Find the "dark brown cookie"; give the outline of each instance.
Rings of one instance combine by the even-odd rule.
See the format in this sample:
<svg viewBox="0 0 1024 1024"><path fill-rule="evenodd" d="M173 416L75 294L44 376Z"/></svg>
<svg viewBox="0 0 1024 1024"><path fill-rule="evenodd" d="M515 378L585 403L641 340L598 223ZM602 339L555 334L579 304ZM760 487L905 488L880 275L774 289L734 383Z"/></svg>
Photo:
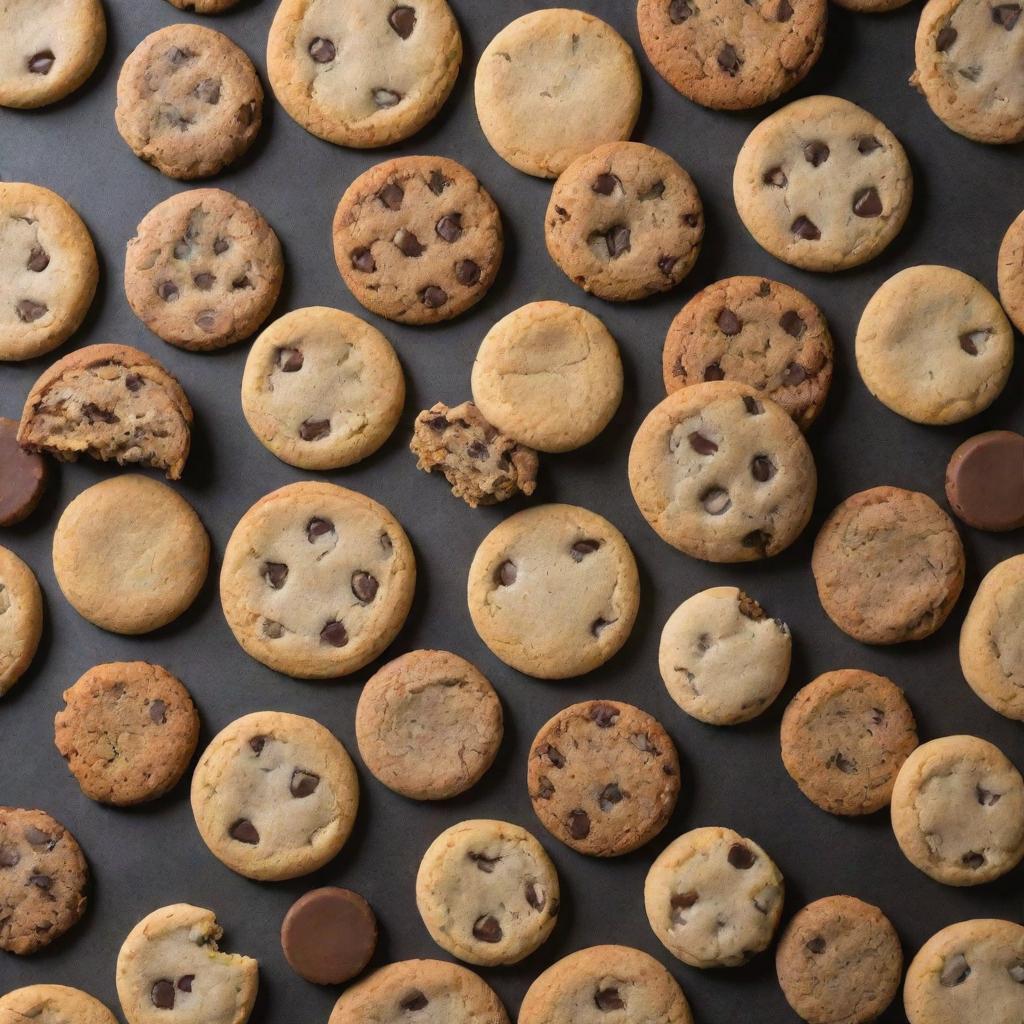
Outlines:
<svg viewBox="0 0 1024 1024"><path fill-rule="evenodd" d="M45 488L47 472L45 462L39 454L27 452L19 446L17 441L18 421L0 417L0 526L10 526L23 520L36 508Z"/></svg>
<svg viewBox="0 0 1024 1024"><path fill-rule="evenodd" d="M325 887L308 892L297 900L286 914L281 929L281 943L286 960L295 972L308 981L319 984L343 984L363 971L375 951L378 935L377 921L372 909L362 896L349 890L335 887Z"/></svg>
<svg viewBox="0 0 1024 1024"><path fill-rule="evenodd" d="M1024 436L1008 430L995 430L976 435L963 443L955 450L947 466L945 481L946 496L952 509L963 522L978 529L995 532L1009 531L1024 526Z"/></svg>

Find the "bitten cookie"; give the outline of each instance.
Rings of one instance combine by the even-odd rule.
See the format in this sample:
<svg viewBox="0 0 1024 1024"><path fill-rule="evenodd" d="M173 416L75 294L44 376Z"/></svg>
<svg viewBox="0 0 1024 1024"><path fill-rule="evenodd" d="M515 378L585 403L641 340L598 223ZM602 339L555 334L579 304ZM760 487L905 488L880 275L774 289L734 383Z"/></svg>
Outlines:
<svg viewBox="0 0 1024 1024"><path fill-rule="evenodd" d="M1019 330L1024 332L1024 211L1010 225L1001 243L998 255L997 276L999 295L1003 308Z"/></svg>
<svg viewBox="0 0 1024 1024"><path fill-rule="evenodd" d="M27 518L36 508L45 489L48 474L45 460L37 453L28 452L19 445L17 439L18 421L0 417L0 503L0 527L13 525Z"/></svg>
<svg viewBox="0 0 1024 1024"><path fill-rule="evenodd" d="M435 839L423 857L416 877L416 903L424 922L434 941L448 952L466 962L488 966L517 963L538 948L553 931L559 908L559 880L555 869L540 843L527 831L511 823L489 820L468 820L452 826Z"/></svg>
<svg viewBox="0 0 1024 1024"><path fill-rule="evenodd" d="M34 1021L40 1024L118 1024L117 1020L107 1008L95 998L81 990L61 985L47 984L36 984L10 991L0 998L0 1024L22 1024L27 1021Z"/></svg>
<svg viewBox="0 0 1024 1024"><path fill-rule="evenodd" d="M1002 532L1024 527L1024 436L1011 431L995 430L976 435L963 443L954 451L947 466L945 477L946 496L953 511L966 524L985 531Z"/></svg>
<svg viewBox="0 0 1024 1024"><path fill-rule="evenodd" d="M10 550L0 547L0 697L10 690L28 668L36 652L42 631L43 613L42 595L36 578L29 566Z"/></svg>
<svg viewBox="0 0 1024 1024"><path fill-rule="evenodd" d="M636 850L663 830L675 807L680 787L680 769L675 746L661 724L649 714L628 704L609 701L586 701L562 710L541 727L532 744L526 777L532 804L542 824L553 836L580 853L605 857L617 856Z"/></svg>
<svg viewBox="0 0 1024 1024"><path fill-rule="evenodd" d="M356 771L344 747L326 728L310 718L270 711L246 715L229 724L213 739L200 758L192 779L191 804L199 832L211 852L229 868L247 877L267 881L291 879L317 870L336 856L350 835L360 799Z"/></svg>

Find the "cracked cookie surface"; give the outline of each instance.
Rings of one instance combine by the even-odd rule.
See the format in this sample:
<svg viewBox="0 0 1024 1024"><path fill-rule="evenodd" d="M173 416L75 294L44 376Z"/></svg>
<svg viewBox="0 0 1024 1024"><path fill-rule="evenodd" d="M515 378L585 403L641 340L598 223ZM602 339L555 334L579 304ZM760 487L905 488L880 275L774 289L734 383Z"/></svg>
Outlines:
<svg viewBox="0 0 1024 1024"><path fill-rule="evenodd" d="M84 991L66 986L50 984L35 984L10 991L0 998L0 1024L80 1024L119 1024L112 1013L99 1001Z"/></svg>
<svg viewBox="0 0 1024 1024"><path fill-rule="evenodd" d="M0 697L12 688L28 668L36 652L42 632L43 611L42 596L36 577L28 565L10 550L0 547Z"/></svg>

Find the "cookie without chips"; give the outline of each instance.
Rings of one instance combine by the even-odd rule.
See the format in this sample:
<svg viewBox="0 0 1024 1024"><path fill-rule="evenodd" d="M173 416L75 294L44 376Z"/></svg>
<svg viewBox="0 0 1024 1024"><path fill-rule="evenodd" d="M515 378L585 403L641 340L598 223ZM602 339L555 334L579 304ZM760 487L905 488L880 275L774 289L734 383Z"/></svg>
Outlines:
<svg viewBox="0 0 1024 1024"><path fill-rule="evenodd" d="M42 1024L118 1024L117 1020L107 1008L95 998L81 990L61 985L47 984L36 984L12 990L0 997L0 1024L20 1024L25 1021L36 1021Z"/></svg>
<svg viewBox="0 0 1024 1024"><path fill-rule="evenodd" d="M1004 309L1019 331L1024 332L1024 211L1017 216L1008 229L1001 243L998 255L997 274L999 296Z"/></svg>
<svg viewBox="0 0 1024 1024"><path fill-rule="evenodd" d="M26 671L35 655L42 632L43 612L42 595L36 578L30 567L10 550L0 547L0 697L10 690Z"/></svg>

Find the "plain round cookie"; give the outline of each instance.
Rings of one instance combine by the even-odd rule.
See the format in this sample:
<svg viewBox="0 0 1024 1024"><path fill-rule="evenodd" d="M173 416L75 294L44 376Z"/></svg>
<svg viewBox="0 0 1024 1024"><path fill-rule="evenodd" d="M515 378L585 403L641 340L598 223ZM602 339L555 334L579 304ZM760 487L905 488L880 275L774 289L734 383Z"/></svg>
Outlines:
<svg viewBox="0 0 1024 1024"><path fill-rule="evenodd" d="M559 908L559 882L556 870L540 843L527 830L508 822L489 820L468 820L452 826L439 835L424 854L416 878L416 904L425 925L435 942L448 952L468 963L491 966L517 963L541 946L554 928Z"/></svg>
<svg viewBox="0 0 1024 1024"><path fill-rule="evenodd" d="M1024 527L1024 435L1004 430L994 430L975 435L957 447L950 458L945 475L945 493L951 509L966 524L985 531L1004 532Z"/></svg>
<svg viewBox="0 0 1024 1024"><path fill-rule="evenodd" d="M602 945L582 949L562 958L537 977L525 994L518 1018L519 1024L604 1024L608 1014L620 1011L613 1019L622 1024L692 1024L693 1019L686 999L677 982L661 964L647 953L622 945Z"/></svg>
<svg viewBox="0 0 1024 1024"><path fill-rule="evenodd" d="M319 306L294 310L279 318L261 333L249 350L241 385L242 410L253 433L265 447L284 462L305 469L321 470L348 467L373 453L388 439L398 422L405 399L405 381L398 358L386 337L372 325L342 310Z"/></svg>
<svg viewBox="0 0 1024 1024"><path fill-rule="evenodd" d="M236 525L225 549L220 579L220 595L225 618L239 643L249 655L269 667L297 678L328 678L348 675L375 659L395 638L410 610L416 581L416 565L412 547L401 525L384 506L363 495L326 482L299 482L277 489L256 502Z"/></svg>
<svg viewBox="0 0 1024 1024"><path fill-rule="evenodd" d="M880 909L851 896L836 895L820 899L802 908L792 919L783 933L776 952L776 970L780 986L793 1011L809 1024L866 1024L877 1019L892 1002L899 990L902 975L903 957L899 937L890 921Z"/></svg>
<svg viewBox="0 0 1024 1024"><path fill-rule="evenodd" d="M629 483L640 512L662 539L690 556L714 562L749 561L778 554L795 541L810 518L815 497L817 476L813 456L798 426L782 408L744 384L720 381L696 384L670 394L646 416L631 444L628 466Z"/></svg>
<svg viewBox="0 0 1024 1024"><path fill-rule="evenodd" d="M61 985L49 984L36 984L12 990L0 997L0 1024L22 1024L27 1021L35 1021L39 1024L118 1024L116 1018L102 1003L82 990Z"/></svg>
<svg viewBox="0 0 1024 1024"><path fill-rule="evenodd" d="M672 955L691 966L702 968L739 966L769 946L781 914L784 895L783 875L761 847L728 828L704 827L682 834L661 853L649 870L644 886L644 901L648 920L656 936Z"/></svg>
<svg viewBox="0 0 1024 1024"><path fill-rule="evenodd" d="M901 230L910 208L913 190L912 172L902 146L890 130L869 112L842 98L814 95L794 102L770 115L753 129L739 152L733 176L733 192L737 210L747 230L762 247L778 259L804 270L835 271L860 265L878 255Z"/></svg>
<svg viewBox="0 0 1024 1024"><path fill-rule="evenodd" d="M42 631L43 613L42 595L36 578L30 567L9 549L0 546L0 696L9 691L27 670L37 650Z"/></svg>
<svg viewBox="0 0 1024 1024"><path fill-rule="evenodd" d="M14 525L26 519L37 507L45 490L48 474L46 462L40 455L21 448L17 440L19 421L0 417L0 478L3 482L3 488L0 492L0 527Z"/></svg>
<svg viewBox="0 0 1024 1024"><path fill-rule="evenodd" d="M995 298L975 278L949 267L924 265L906 268L883 283L866 305L857 328L855 349L858 368L868 390L888 408L914 422L929 424L959 423L985 409L999 396L1009 377L1014 355L1014 331Z"/></svg>
<svg viewBox="0 0 1024 1024"><path fill-rule="evenodd" d="M902 691L887 678L860 669L843 669L822 674L798 692L784 712L781 728L781 753L787 771L807 798L829 813L844 815L870 814L889 804L895 779L903 763L918 744L915 718Z"/></svg>
<svg viewBox="0 0 1024 1024"><path fill-rule="evenodd" d="M116 964L116 986L123 1013L130 1024L245 1024L253 1008L258 988L258 963L249 957L220 951L217 946L223 932L212 911L186 904L176 904L157 909L141 920L128 935L119 952Z"/></svg>
<svg viewBox="0 0 1024 1024"><path fill-rule="evenodd" d="M434 960L408 960L389 964L346 990L334 1006L328 1024L363 1024L370 1019L376 1024L406 1024L411 1019L421 1024L509 1024L509 1018L496 993L473 972L457 964ZM408 1016L412 1013L419 1014L415 1019Z"/></svg>
<svg viewBox="0 0 1024 1024"><path fill-rule="evenodd" d="M714 587L691 596L675 609L662 630L659 649L659 670L670 696L683 711L701 721L716 725L732 725L748 721L765 711L784 688L790 669L792 646L791 632L785 623L770 617L756 601L736 587Z"/></svg>
<svg viewBox="0 0 1024 1024"><path fill-rule="evenodd" d="M487 421L501 432L541 452L567 452L588 443L604 430L622 401L623 371L617 343L600 319L585 309L554 301L530 302L502 318L489 330L479 348L472 369L472 391L475 404Z"/></svg>
<svg viewBox="0 0 1024 1024"><path fill-rule="evenodd" d="M816 63L823 47L828 13L826 0L764 0L752 5L743 0L717 0L705 5L683 0L638 0L637 18L641 42L653 66L665 80L686 97L709 108L734 110L755 107L773 100L799 83Z"/></svg>
<svg viewBox="0 0 1024 1024"><path fill-rule="evenodd" d="M54 716L55 744L87 798L118 806L129 806L158 798L173 788L184 774L198 743L200 719L188 691L178 679L158 665L138 661L100 664L88 670L62 695L66 705Z"/></svg>
<svg viewBox="0 0 1024 1024"><path fill-rule="evenodd" d="M1017 1024L1024 1012L1024 927L1014 922L992 919L974 919L953 924L937 932L921 947L908 968L904 989L904 1006L910 1024L960 1024L984 1020L986 1024Z"/></svg>
<svg viewBox="0 0 1024 1024"><path fill-rule="evenodd" d="M474 786L492 765L504 735L502 705L492 685L473 664L447 651L415 650L390 661L369 678L362 690L355 715L356 737L362 759L372 774L385 786L413 800L440 800L455 796Z"/></svg>
<svg viewBox="0 0 1024 1024"><path fill-rule="evenodd" d="M149 632L176 619L192 604L206 579L210 553L210 540L194 509L179 494L166 485L145 476L131 474L108 479L81 492L64 510L55 530L52 549L54 573L65 598L83 618L110 632L132 635Z"/></svg>
<svg viewBox="0 0 1024 1024"><path fill-rule="evenodd" d="M203 842L222 863L245 877L266 881L288 880L317 870L336 856L350 835L359 805L359 788L355 768L343 745L323 726L312 719L281 712L256 712L235 720L217 734L201 756L191 782L191 806Z"/></svg>
<svg viewBox="0 0 1024 1024"><path fill-rule="evenodd" d="M501 158L519 170L538 177L556 178L576 159L602 144L629 139L639 114L642 86L636 58L626 41L607 23L580 10L553 8L531 12L510 23L491 40L480 57L475 78L475 110L485 137Z"/></svg>
<svg viewBox="0 0 1024 1024"><path fill-rule="evenodd" d="M283 257L277 235L256 208L226 190L205 188L176 193L150 210L136 228L136 234L128 243L125 259L124 282L126 298L138 318L159 338L177 347L195 351L218 349L252 335L269 315L279 295L283 277Z"/></svg>
<svg viewBox="0 0 1024 1024"><path fill-rule="evenodd" d="M892 826L901 850L912 864L933 879L948 885L971 886L991 881L1013 869L1024 856L1024 781L1015 766L992 744L975 736L946 736L920 745L905 761L897 777L892 796Z"/></svg>
<svg viewBox="0 0 1024 1024"><path fill-rule="evenodd" d="M563 171L553 187L545 219L545 240L550 257L575 284L605 300L617 301L638 300L676 286L690 272L700 252L705 226L701 200L691 177L674 159L654 147L632 142L613 142L599 147L577 158Z"/></svg>
<svg viewBox="0 0 1024 1024"><path fill-rule="evenodd" d="M445 0L411 0L406 4L381 4L376 0L285 0L279 6L270 30L267 55L268 76L277 100L297 123L314 135L339 145L363 148L385 146L408 138L434 118L448 98L459 72L463 50L458 24Z"/></svg>
<svg viewBox="0 0 1024 1024"><path fill-rule="evenodd" d="M956 603L964 583L965 559L962 542L951 520L927 494L883 485L854 494L842 502L825 521L815 541L811 564L821 606L836 626L862 643L887 645L922 639L939 629Z"/></svg>
<svg viewBox="0 0 1024 1024"><path fill-rule="evenodd" d="M6 41L0 55L0 107L37 108L61 99L80 87L94 71L104 51L107 38L106 23L101 3L97 0L56 0L43 4L33 0L7 0L0 11L0 33Z"/></svg>
<svg viewBox="0 0 1024 1024"><path fill-rule="evenodd" d="M698 292L673 319L665 339L662 358L663 376L667 394L704 381L726 380L746 384L784 408L804 431L818 416L829 391L833 370L833 343L827 323L819 308L804 294L786 284L764 278L743 276L720 280Z"/></svg>
<svg viewBox="0 0 1024 1024"><path fill-rule="evenodd" d="M263 89L251 60L234 42L220 32L197 24L183 23L164 27L145 37L127 58L118 76L115 121L119 134L136 155L172 179L188 180L211 176L239 158L251 146L261 128Z"/></svg>
<svg viewBox="0 0 1024 1024"><path fill-rule="evenodd" d="M607 661L623 646L632 629L639 605L639 578L635 559L626 539L608 520L579 506L552 504L526 509L505 519L488 534L476 551L468 573L468 605L473 624L484 642L501 661L528 675L545 679L562 679L585 674Z"/></svg>
<svg viewBox="0 0 1024 1024"><path fill-rule="evenodd" d="M1002 306L1019 331L1024 332L1024 210L1010 225L1000 245L997 264L997 279L999 295Z"/></svg>
<svg viewBox="0 0 1024 1024"><path fill-rule="evenodd" d="M489 193L469 170L451 159L431 156L399 157L374 166L356 178L345 191L335 212L332 231L334 255L340 274L354 296L365 308L389 320L418 325L436 323L460 315L480 300L493 283L503 256L504 239L500 213Z"/></svg>
<svg viewBox="0 0 1024 1024"><path fill-rule="evenodd" d="M18 361L38 357L61 345L78 329L92 302L98 281L98 262L91 235L79 216L64 199L44 187L27 183L0 182L0 361Z"/></svg>

